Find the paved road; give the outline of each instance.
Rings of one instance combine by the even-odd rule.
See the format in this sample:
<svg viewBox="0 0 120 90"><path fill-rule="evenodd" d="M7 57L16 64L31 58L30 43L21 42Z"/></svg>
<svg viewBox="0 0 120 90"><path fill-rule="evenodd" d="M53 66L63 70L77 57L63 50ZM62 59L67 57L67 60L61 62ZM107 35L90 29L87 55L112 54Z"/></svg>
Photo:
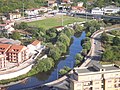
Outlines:
<svg viewBox="0 0 120 90"><path fill-rule="evenodd" d="M94 64L99 62L101 58L102 50L100 39L101 34L100 36L100 34L98 35L94 38L93 37L94 41L94 51L92 56L89 57L92 59L90 63L87 65L88 67Z"/></svg>
<svg viewBox="0 0 120 90"><path fill-rule="evenodd" d="M103 52L102 53L103 49L101 45L100 37L102 32L98 34L93 38L93 47L94 47L92 51L92 55L90 56L91 60L90 63L89 63L85 66L89 66L88 67L93 65L94 64L99 63L101 59L101 55ZM113 28L114 29L109 29L106 31L110 30L108 31L116 30L120 30L120 27L119 29Z"/></svg>

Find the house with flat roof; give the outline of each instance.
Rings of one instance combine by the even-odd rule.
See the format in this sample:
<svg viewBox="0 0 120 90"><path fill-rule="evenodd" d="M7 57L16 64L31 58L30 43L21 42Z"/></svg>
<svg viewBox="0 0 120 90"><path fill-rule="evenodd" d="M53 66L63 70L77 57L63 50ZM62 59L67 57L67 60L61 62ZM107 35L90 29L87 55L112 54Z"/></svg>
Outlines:
<svg viewBox="0 0 120 90"><path fill-rule="evenodd" d="M71 76L70 83L70 90L120 90L120 67L114 64L106 65L94 64L93 66L89 67L85 67L75 68L73 71L73 75Z"/></svg>
<svg viewBox="0 0 120 90"><path fill-rule="evenodd" d="M102 8L97 7L95 9L94 7L91 11L91 14L95 14L102 15L104 14L104 10L100 9Z"/></svg>
<svg viewBox="0 0 120 90"><path fill-rule="evenodd" d="M109 14L116 13L120 11L120 7L117 7L113 5L109 5L111 6L107 6L103 8L105 14Z"/></svg>

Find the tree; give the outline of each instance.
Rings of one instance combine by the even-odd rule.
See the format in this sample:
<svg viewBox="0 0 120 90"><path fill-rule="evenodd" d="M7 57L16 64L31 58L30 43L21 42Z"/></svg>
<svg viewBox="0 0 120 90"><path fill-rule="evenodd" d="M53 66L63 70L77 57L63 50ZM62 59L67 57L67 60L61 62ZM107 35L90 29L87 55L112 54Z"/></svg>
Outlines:
<svg viewBox="0 0 120 90"><path fill-rule="evenodd" d="M12 39L19 40L21 37L20 33L16 32L13 32L13 34L11 36Z"/></svg>
<svg viewBox="0 0 120 90"><path fill-rule="evenodd" d="M108 35L104 32L101 34L101 39L102 43L108 43L109 39Z"/></svg>
<svg viewBox="0 0 120 90"><path fill-rule="evenodd" d="M66 53L67 49L66 45L61 42L56 42L57 47L59 48L62 53Z"/></svg>
<svg viewBox="0 0 120 90"><path fill-rule="evenodd" d="M21 22L19 25L19 29L23 29L23 30L27 28L28 28L28 26L26 22Z"/></svg>
<svg viewBox="0 0 120 90"><path fill-rule="evenodd" d="M118 46L119 44L120 46L120 38L118 37L114 37L113 40L113 44Z"/></svg>
<svg viewBox="0 0 120 90"><path fill-rule="evenodd" d="M91 32L87 32L86 35L86 37L90 37L91 36Z"/></svg>
<svg viewBox="0 0 120 90"><path fill-rule="evenodd" d="M75 33L80 32L84 29L83 26L81 26L77 24L73 27L75 31Z"/></svg>
<svg viewBox="0 0 120 90"><path fill-rule="evenodd" d="M45 72L49 70L53 67L54 67L54 62L52 58L44 58L46 59L39 60L38 64L36 68L36 70L39 70L41 72Z"/></svg>
<svg viewBox="0 0 120 90"><path fill-rule="evenodd" d="M87 49L83 49L82 51L82 55L86 56L87 54Z"/></svg>
<svg viewBox="0 0 120 90"><path fill-rule="evenodd" d="M75 57L76 60L82 61L83 60L83 56L79 53L77 53Z"/></svg>
<svg viewBox="0 0 120 90"><path fill-rule="evenodd" d="M70 42L70 40L66 34L62 33L60 33L59 37L58 35L58 40L56 41L64 43L66 46L69 46Z"/></svg>
<svg viewBox="0 0 120 90"><path fill-rule="evenodd" d="M87 42L82 45L83 49L85 49L90 50L91 44L88 40Z"/></svg>
<svg viewBox="0 0 120 90"><path fill-rule="evenodd" d="M69 38L75 33L73 32L72 31L72 30L68 28L66 28L63 30L61 31L68 36Z"/></svg>
<svg viewBox="0 0 120 90"><path fill-rule="evenodd" d="M85 26L86 33L87 32L91 32L91 33L95 32L95 31L100 29L100 23L98 21L94 20L86 22L84 26Z"/></svg>
<svg viewBox="0 0 120 90"><path fill-rule="evenodd" d="M114 57L113 51L111 49L107 49L103 54L102 56L102 60L107 61L112 61L113 59L113 55Z"/></svg>
<svg viewBox="0 0 120 90"><path fill-rule="evenodd" d="M50 58L51 57L56 61L60 58L61 54L61 52L59 48L57 47L52 47L54 48L50 48L49 53Z"/></svg>

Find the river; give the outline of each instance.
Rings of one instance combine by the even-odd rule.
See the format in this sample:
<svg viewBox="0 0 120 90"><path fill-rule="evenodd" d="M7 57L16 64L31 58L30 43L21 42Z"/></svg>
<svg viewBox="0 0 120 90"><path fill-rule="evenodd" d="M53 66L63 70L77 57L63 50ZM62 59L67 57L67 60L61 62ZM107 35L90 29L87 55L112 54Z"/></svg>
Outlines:
<svg viewBox="0 0 120 90"><path fill-rule="evenodd" d="M81 40L85 38L85 32L81 32L83 33L78 37L72 36L73 40L73 41L68 50L69 51L67 56L66 54L66 58L60 60L56 66L55 68L50 71L46 73L39 73L36 75L29 78L23 83L16 84L11 86L9 86L7 90L19 90L28 88L44 84L45 83L50 82L57 79L58 77L58 71L64 67L65 66L69 66L67 67L73 68L75 63L75 55L82 50L81 41Z"/></svg>

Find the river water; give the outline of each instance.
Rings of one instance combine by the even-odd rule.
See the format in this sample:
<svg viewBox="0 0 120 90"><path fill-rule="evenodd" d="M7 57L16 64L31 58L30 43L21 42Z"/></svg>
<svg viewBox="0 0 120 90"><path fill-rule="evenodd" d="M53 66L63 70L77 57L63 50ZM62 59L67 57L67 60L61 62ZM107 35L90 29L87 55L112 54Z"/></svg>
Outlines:
<svg viewBox="0 0 120 90"><path fill-rule="evenodd" d="M38 74L27 79L28 80L23 83L21 83L14 85L13 85L9 87L8 86L8 90L19 90L28 88L44 84L45 83L50 82L57 79L58 77L58 71L64 67L65 66L69 66L67 67L73 68L75 63L75 55L82 50L81 41L81 40L85 38L85 32L81 32L83 33L78 37L72 36L73 40L73 41L68 50L69 50L68 55L66 55L66 58L60 60L56 66L55 67L55 68L50 71L46 73L38 73Z"/></svg>

